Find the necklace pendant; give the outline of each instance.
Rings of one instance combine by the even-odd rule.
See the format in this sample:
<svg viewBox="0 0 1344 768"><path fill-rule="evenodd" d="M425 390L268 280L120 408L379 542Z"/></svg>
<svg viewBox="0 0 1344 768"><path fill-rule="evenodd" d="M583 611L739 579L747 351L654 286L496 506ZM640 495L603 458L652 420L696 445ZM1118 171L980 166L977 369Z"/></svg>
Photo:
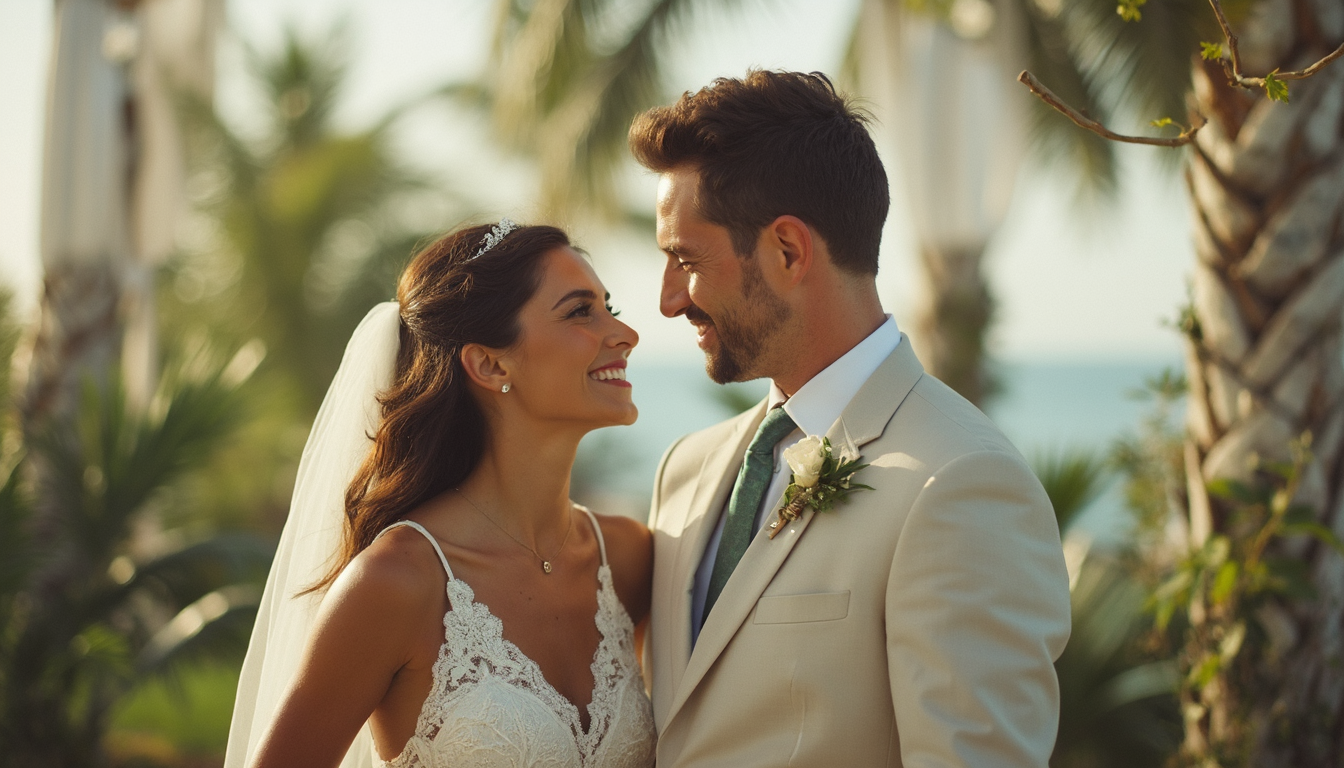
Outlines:
<svg viewBox="0 0 1344 768"><path fill-rule="evenodd" d="M552 567L550 562L543 560L542 563L542 568L545 574L550 574L552 571Z"/></svg>

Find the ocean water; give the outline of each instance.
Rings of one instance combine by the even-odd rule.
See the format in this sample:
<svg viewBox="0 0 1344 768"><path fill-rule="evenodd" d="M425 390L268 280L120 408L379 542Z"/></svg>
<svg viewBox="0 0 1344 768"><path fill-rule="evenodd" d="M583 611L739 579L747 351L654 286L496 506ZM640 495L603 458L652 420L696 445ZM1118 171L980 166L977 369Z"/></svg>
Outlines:
<svg viewBox="0 0 1344 768"><path fill-rule="evenodd" d="M627 370L640 415L635 425L598 430L585 439L576 471L576 495L581 501L637 517L645 516L655 468L665 449L680 436L711 425L736 413L734 404L754 402L764 396L769 386L766 380L723 386L711 383L698 363L633 365ZM1028 457L1071 448L1107 452L1117 439L1133 431L1152 404L1133 396L1147 380L1176 365L1173 361L1138 360L1107 362L1008 362L998 367L1003 392L988 406L987 413ZM1117 484L1113 484L1084 514L1077 525L1097 539L1114 539L1124 535L1128 519Z"/></svg>

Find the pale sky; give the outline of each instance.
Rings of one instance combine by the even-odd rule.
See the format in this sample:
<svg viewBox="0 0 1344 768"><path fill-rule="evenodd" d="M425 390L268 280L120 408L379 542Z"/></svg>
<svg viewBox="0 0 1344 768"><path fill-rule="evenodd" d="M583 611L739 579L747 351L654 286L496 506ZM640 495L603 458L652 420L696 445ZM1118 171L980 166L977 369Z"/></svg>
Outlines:
<svg viewBox="0 0 1344 768"><path fill-rule="evenodd" d="M1133 360L1176 359L1177 337L1161 325L1186 298L1186 274L1193 260L1188 231L1188 207L1178 176L1162 176L1153 169L1154 148L1126 148L1125 175L1135 182L1107 216L1084 216L1071 206L1069 185L1027 168L1007 220L990 246L988 268L1001 305L992 350L1003 360ZM469 78L483 65L493 2L455 0L228 0L230 24L239 35L264 49L273 45L287 20L320 31L343 12L351 17L356 49L352 77L338 120L355 128L371 122L389 106L446 81ZM15 289L24 308L35 305L38 281L37 242L41 136L51 29L51 0L3 0L0 4L0 202L0 281ZM668 94L702 86L718 75L742 75L750 66L836 72L858 0L758 0L739 12L698 18L680 39ZM594 254L597 269L627 320L641 333L644 359L700 359L687 323L662 319L655 306L662 258L651 239L628 232L588 231L580 226L576 238ZM529 170L489 149L483 132L460 117L428 109L400 132L400 153L440 175L473 178L484 173L510 182L484 191L490 212L526 220L531 198ZM886 229L879 286L886 308L902 323L911 324L919 291L912 237L890 146L883 148L893 186L893 210ZM248 108L235 52L226 45L220 63L219 103L234 112ZM643 204L653 208L654 180L647 177L635 186Z"/></svg>

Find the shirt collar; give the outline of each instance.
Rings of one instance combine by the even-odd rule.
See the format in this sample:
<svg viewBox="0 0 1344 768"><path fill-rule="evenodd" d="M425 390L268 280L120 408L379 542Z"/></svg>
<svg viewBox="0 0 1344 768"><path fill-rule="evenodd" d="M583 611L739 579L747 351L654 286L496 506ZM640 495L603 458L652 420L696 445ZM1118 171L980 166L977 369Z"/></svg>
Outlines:
<svg viewBox="0 0 1344 768"><path fill-rule="evenodd" d="M805 435L822 435L827 432L866 381L898 346L901 340L900 332L893 317L887 314L885 322L863 340L830 365L804 384L792 397L788 397L772 381L767 404L770 408L780 405Z"/></svg>

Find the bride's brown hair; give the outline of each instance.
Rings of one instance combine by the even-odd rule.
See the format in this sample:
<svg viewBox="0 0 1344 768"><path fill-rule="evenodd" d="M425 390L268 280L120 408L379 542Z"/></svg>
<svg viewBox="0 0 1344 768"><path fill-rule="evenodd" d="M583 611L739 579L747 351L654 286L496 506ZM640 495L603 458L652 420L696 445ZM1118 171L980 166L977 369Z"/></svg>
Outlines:
<svg viewBox="0 0 1344 768"><path fill-rule="evenodd" d="M382 417L370 450L346 491L344 538L329 572L307 592L326 589L355 556L372 543L378 532L426 501L463 482L477 466L487 440L485 419L473 395L461 362L461 348L472 343L498 349L512 347L521 333L517 314L533 296L542 278L543 255L556 248L571 245L564 231L551 226L525 226L512 231L480 257L475 257L492 227L483 225L454 230L419 252L400 277L397 294L401 318L400 341L393 384L379 396Z"/></svg>

